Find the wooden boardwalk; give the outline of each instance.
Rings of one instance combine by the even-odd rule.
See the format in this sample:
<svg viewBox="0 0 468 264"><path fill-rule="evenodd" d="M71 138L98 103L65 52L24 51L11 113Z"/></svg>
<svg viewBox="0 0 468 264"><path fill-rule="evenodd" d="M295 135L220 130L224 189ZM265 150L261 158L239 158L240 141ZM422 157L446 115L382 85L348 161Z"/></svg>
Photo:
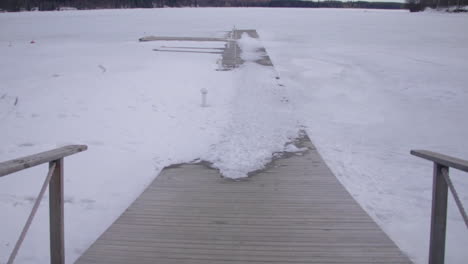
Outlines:
<svg viewBox="0 0 468 264"><path fill-rule="evenodd" d="M162 264L191 263L207 264L282 263L411 263L408 259L348 193L327 167L311 142L306 138L301 144L308 148L304 152L277 159L265 169L242 181L235 181L221 178L217 171L200 164L188 164L166 168L147 189L79 259L76 263L158 263Z"/></svg>

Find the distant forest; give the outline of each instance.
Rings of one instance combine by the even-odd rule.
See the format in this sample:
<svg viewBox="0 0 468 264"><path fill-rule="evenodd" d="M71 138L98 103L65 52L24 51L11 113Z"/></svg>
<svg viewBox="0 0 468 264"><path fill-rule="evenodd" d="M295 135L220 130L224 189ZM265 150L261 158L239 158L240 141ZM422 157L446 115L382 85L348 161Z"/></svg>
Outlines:
<svg viewBox="0 0 468 264"><path fill-rule="evenodd" d="M412 12L416 12L421 11L428 7L433 8L459 7L458 8L453 11L457 12L457 10L460 12L466 12L466 10L459 8L468 4L468 0L405 0L406 2L406 8L410 10Z"/></svg>
<svg viewBox="0 0 468 264"><path fill-rule="evenodd" d="M7 11L40 10L59 10L65 7L71 7L79 9L97 9L120 8L151 8L174 7L285 7L316 8L362 8L385 9L400 9L405 8L405 4L401 3L387 2L347 1L349 2L333 1L321 1L281 0L0 0L0 8Z"/></svg>

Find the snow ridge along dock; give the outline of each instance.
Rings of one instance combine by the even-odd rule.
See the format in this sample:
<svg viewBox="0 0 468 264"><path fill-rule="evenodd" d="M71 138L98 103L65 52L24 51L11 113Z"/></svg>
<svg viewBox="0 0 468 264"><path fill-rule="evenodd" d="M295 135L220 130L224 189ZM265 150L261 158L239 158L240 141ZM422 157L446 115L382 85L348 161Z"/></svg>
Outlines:
<svg viewBox="0 0 468 264"><path fill-rule="evenodd" d="M203 164L182 164L165 168L143 193L97 240L78 260L78 264L105 263L152 263L165 264L194 263L198 264L297 263L412 263L407 257L367 214L346 190L328 168L306 134L295 144L302 152L285 154L275 160L264 170L253 173L249 178L239 181L222 178L218 171ZM236 44L222 55L225 68L231 68L231 61L236 66L240 59ZM233 36L239 38L244 31L252 37L259 36L254 30L239 30ZM259 64L272 67L266 52Z"/></svg>

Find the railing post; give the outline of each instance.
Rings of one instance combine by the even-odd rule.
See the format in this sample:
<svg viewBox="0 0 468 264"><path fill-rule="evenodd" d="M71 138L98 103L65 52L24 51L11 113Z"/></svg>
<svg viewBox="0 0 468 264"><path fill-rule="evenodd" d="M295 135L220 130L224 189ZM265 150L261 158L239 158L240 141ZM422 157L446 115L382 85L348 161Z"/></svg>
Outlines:
<svg viewBox="0 0 468 264"><path fill-rule="evenodd" d="M446 227L447 215L447 206L448 186L442 173L442 169L449 169L447 167L434 162L433 189L431 221L430 241L429 254L429 264L444 264L445 250Z"/></svg>
<svg viewBox="0 0 468 264"><path fill-rule="evenodd" d="M63 157L59 159L51 162L49 164L50 167L53 163L57 164L49 185L49 194L50 234L50 260L51 264L65 264L64 239L64 204L63 175L64 167L63 169L64 162Z"/></svg>

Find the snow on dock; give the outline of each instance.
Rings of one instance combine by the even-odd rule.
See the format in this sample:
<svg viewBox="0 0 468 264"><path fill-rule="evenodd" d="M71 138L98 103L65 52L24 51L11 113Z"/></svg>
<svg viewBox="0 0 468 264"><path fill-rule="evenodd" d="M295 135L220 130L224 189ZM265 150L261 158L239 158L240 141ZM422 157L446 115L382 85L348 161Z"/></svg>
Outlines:
<svg viewBox="0 0 468 264"><path fill-rule="evenodd" d="M367 214L346 190L328 168L306 134L294 146L298 152L279 155L265 170L258 171L241 180L224 179L218 171L203 164L184 164L167 167L161 173L132 205L116 220L78 260L78 264L105 263L210 263L379 263L412 263L407 257ZM242 37L245 33L250 38L259 38L255 30L234 30L229 38L237 41L227 44L223 54L223 68L228 69L235 68L249 58L262 66L273 66L263 47L258 47L256 43ZM259 54L254 56L248 52Z"/></svg>

